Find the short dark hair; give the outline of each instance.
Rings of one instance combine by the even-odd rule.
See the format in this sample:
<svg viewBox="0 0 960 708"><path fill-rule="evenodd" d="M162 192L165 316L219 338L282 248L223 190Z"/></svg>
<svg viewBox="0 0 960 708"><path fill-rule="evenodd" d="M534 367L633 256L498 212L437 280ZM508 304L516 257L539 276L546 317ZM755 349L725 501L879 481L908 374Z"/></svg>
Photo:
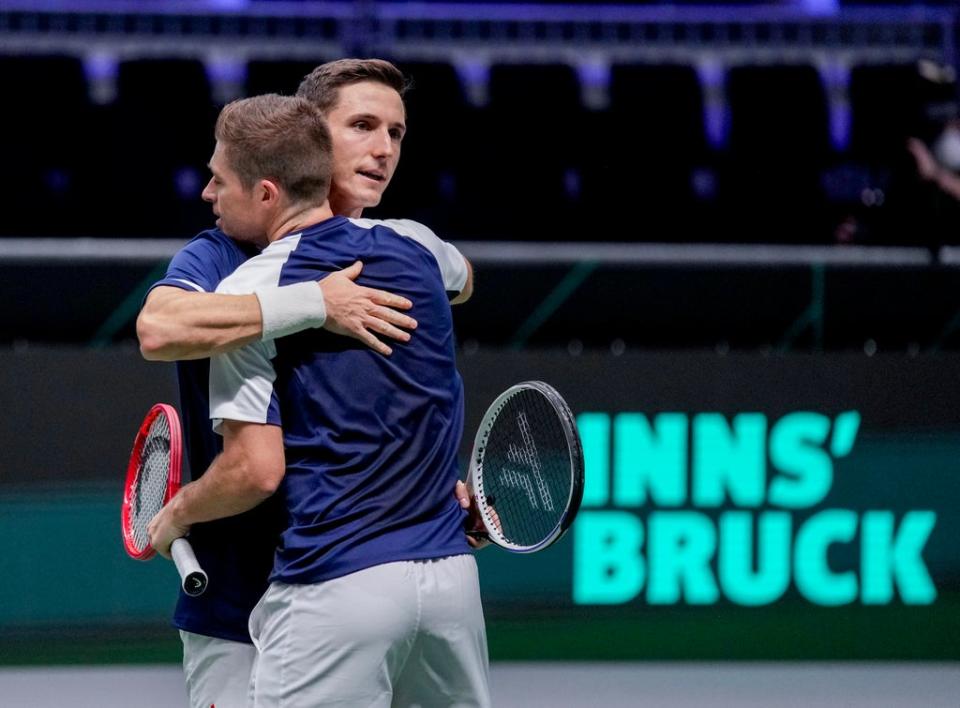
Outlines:
<svg viewBox="0 0 960 708"><path fill-rule="evenodd" d="M260 178L276 181L294 202L321 201L327 197L332 177L332 143L325 119L317 106L303 98L268 94L232 101L222 109L215 126L215 138L224 145L226 159L246 189L250 189Z"/></svg>
<svg viewBox="0 0 960 708"><path fill-rule="evenodd" d="M391 62L381 59L360 59L349 58L332 61L318 66L303 79L296 94L313 102L325 114L335 107L339 99L339 89L343 86L366 81L378 82L396 90L402 99L409 86L409 82L402 72Z"/></svg>

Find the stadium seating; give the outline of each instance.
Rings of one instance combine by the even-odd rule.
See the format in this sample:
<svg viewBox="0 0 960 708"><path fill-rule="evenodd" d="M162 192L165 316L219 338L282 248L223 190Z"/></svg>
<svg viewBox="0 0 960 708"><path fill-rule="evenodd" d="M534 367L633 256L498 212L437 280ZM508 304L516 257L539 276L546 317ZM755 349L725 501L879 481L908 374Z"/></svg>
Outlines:
<svg viewBox="0 0 960 708"><path fill-rule="evenodd" d="M412 83L405 97L408 129L403 141L402 156L396 177L385 196L381 208L372 213L384 216L402 216L423 221L445 234L456 227L460 203L464 196L464 177L473 167L471 154L479 126L467 103L465 92L454 67L450 64L422 62L397 62Z"/></svg>
<svg viewBox="0 0 960 708"><path fill-rule="evenodd" d="M374 216L404 216L425 221L452 238L544 240L832 242L837 221L860 209L863 189L894 205L871 211L867 220L891 226L884 243L911 242L901 231L915 218L912 204L928 186L908 183L913 166L905 149L906 136L933 137L928 107L954 89L920 80L915 63L852 66L849 84L849 146L836 141L838 113L830 114L823 78L810 64L732 65L721 85L705 88L692 63L619 62L610 67L609 77L591 75L593 100L586 105L579 69L571 64L494 62L485 80L467 87L463 76L484 77L485 67L408 59L398 62L414 83L406 98L409 128L397 177ZM183 236L210 225L209 207L199 200L213 143L212 126L219 106L203 61L184 58L129 59L116 65L115 96L107 102L87 77L81 59L65 56L0 56L0 87L9 104L0 143L7 164L1 179L9 199L0 235ZM251 58L242 88L247 96L265 92L294 93L303 76L325 57L310 59ZM936 239L955 240L944 228L918 221L937 232Z"/></svg>
<svg viewBox="0 0 960 708"><path fill-rule="evenodd" d="M736 66L729 71L726 86L730 114L729 147L722 163L719 196L731 240L802 242L829 237L828 225L823 222L825 202L820 176L827 163L830 149L826 98L819 75L813 67L804 65Z"/></svg>
<svg viewBox="0 0 960 708"><path fill-rule="evenodd" d="M81 62L73 57L37 55L33 56L0 56L0 95L4 96L5 106L0 133L0 153L3 157L3 168L0 172L0 188L3 194L3 217L0 221L0 232L9 236L56 235L75 231L85 192L85 167L101 157L98 152L103 146L96 139L94 113L88 97L88 87Z"/></svg>
<svg viewBox="0 0 960 708"><path fill-rule="evenodd" d="M119 66L116 101L111 107L111 170L115 176L116 202L114 212L100 224L105 233L115 232L170 237L191 233L211 222L210 207L200 201L199 195L210 174L206 167L214 145L213 128L216 115L212 101L210 84L202 61L187 59L144 59L122 62Z"/></svg>
<svg viewBox="0 0 960 708"><path fill-rule="evenodd" d="M278 93L284 95L291 95L296 92L302 79L315 67L324 62L325 58L319 57L315 60L279 60L255 59L248 62L245 86L245 95L250 96L271 93Z"/></svg>
<svg viewBox="0 0 960 708"><path fill-rule="evenodd" d="M458 203L464 211L458 225L464 232L477 237L549 241L591 239L594 235L581 232L575 219L580 208L580 166L583 152L591 149L590 136L585 136L579 84L575 70L566 64L495 64L490 71L488 105L477 110L473 133L457 145L458 159L462 161L463 189Z"/></svg>
<svg viewBox="0 0 960 708"><path fill-rule="evenodd" d="M619 241L643 240L658 241L690 240L710 206L713 175L709 167L703 118L703 97L696 74L691 67L674 64L620 64L612 67L609 91L609 108L589 114L588 142L592 146L584 156L584 207L593 222L602 225L603 239Z"/></svg>

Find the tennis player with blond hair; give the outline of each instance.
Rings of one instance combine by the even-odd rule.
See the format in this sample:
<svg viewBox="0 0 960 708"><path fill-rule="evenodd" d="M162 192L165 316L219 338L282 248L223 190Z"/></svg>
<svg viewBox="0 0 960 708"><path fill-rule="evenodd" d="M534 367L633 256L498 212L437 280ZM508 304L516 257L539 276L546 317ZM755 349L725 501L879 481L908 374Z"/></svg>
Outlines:
<svg viewBox="0 0 960 708"><path fill-rule="evenodd" d="M415 321L390 307L410 308L410 301L378 289L364 288L351 282L362 269L358 262L314 285L265 286L252 295L213 294L221 280L259 250L258 244L239 242L216 230L202 233L175 257L167 274L149 294L137 325L145 357L156 360L197 359L177 363L188 454L195 479L201 475L220 450L220 439L211 433L207 416L207 359L199 359L252 341L265 340L323 324L327 330L356 337L381 353L390 350L375 334L405 341ZM184 665L191 706L244 705L246 682L254 654L247 627L249 613L265 589L284 513L269 502L245 515L193 526L190 540L211 578L210 589L199 599L180 594L174 619L184 641ZM402 102L405 78L393 65L380 60L347 60L321 65L305 79L300 93L324 108L335 148L330 205L336 214L360 216L363 208L376 205L396 169L406 120ZM466 259L462 259L468 275L461 299L472 290L472 274ZM460 506L470 506L464 487L456 485Z"/></svg>
<svg viewBox="0 0 960 708"><path fill-rule="evenodd" d="M266 233L267 247L221 282L218 292L245 293L264 285L310 282L361 257L366 267L361 275L373 288L388 285L411 301L419 323L416 335L387 357L322 332L307 331L275 341L255 342L211 359L211 417L224 438L224 451L200 479L182 488L150 525L151 544L162 554L195 524L249 511L278 491L287 513L267 592L251 615L250 629L258 653L253 674L253 705L262 708L311 706L489 706L488 663L477 567L464 534L464 512L450 491L458 479L457 453L463 428L463 385L456 367L450 295L461 294L468 281L468 270L457 251L416 222L335 217L326 198L332 166L329 132L318 107L303 98L268 95L237 101L224 108L217 122L211 181L204 192L225 233L248 239Z"/></svg>

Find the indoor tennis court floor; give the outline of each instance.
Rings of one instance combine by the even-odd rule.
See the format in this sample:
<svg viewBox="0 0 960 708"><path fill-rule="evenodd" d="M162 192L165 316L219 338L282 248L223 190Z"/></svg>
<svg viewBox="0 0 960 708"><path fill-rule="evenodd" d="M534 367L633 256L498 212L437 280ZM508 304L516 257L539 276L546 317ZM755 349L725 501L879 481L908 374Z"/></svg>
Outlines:
<svg viewBox="0 0 960 708"><path fill-rule="evenodd" d="M492 689L495 708L625 708L630 707L679 708L960 708L960 665L920 663L735 663L713 664L662 663L623 664L601 663L499 663L492 665ZM0 705L4 708L126 708L133 705L149 708L181 708L186 705L179 666L164 665L127 667L32 667L0 669Z"/></svg>

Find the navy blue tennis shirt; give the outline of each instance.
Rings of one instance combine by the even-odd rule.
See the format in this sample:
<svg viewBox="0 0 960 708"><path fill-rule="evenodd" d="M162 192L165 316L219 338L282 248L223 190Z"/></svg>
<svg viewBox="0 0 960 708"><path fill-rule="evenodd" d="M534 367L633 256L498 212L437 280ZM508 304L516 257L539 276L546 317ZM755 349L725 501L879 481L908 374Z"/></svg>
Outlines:
<svg viewBox="0 0 960 708"><path fill-rule="evenodd" d="M253 510L234 517L193 525L190 540L200 563L211 579L206 594L193 598L180 591L173 620L174 626L185 631L236 641L249 642L248 621L250 612L265 591L280 536L287 524L287 514L280 496L276 495ZM255 248L237 243L218 230L209 230L198 235L174 256L163 279L154 284L206 292L214 292L222 280L259 251ZM177 368L187 456L193 479L200 477L222 448L222 438L213 432L209 419L209 359L178 362ZM429 250L436 255L444 284L452 292L460 292L466 279L462 257L451 246L442 242L420 225L398 222L408 232L413 228L430 246ZM353 346L353 340L331 337L335 346ZM351 223L342 218L323 225ZM368 275L366 265L359 281L363 284ZM377 285L394 291L394 284ZM394 356L398 354L398 346L393 344Z"/></svg>
<svg viewBox="0 0 960 708"><path fill-rule="evenodd" d="M356 220L336 217L274 242L220 283L218 293L254 293L258 288L316 280L359 259L365 264L358 282L408 297L414 304L411 315L420 323L409 343L394 344L391 357L379 355L360 342L312 329L272 342L257 342L210 360L211 418L283 425L287 470L280 492L288 514L270 580L288 583L314 583L391 561L437 558L470 552L463 530L464 514L452 492L458 476L457 454L463 427L463 385L455 364L455 346L448 292L459 292L466 279L466 266L455 250L416 222Z"/></svg>

